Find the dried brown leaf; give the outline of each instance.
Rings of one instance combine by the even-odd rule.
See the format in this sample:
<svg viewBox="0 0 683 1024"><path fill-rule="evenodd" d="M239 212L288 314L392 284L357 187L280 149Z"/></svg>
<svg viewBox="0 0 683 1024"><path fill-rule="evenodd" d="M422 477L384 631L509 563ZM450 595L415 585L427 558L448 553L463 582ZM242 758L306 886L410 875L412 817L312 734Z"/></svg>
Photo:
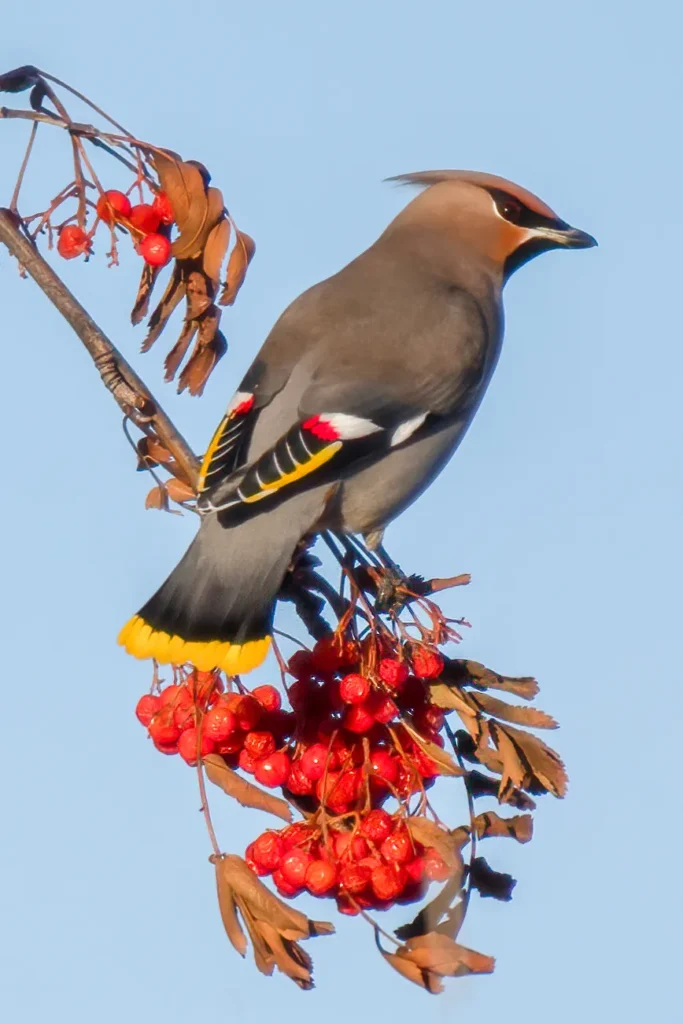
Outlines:
<svg viewBox="0 0 683 1024"><path fill-rule="evenodd" d="M465 774L463 770L459 767L450 755L443 749L431 741L425 739L415 727L409 717L405 716L402 720L402 724L413 740L425 754L429 756L439 767L441 775L457 776L461 776Z"/></svg>
<svg viewBox="0 0 683 1024"><path fill-rule="evenodd" d="M167 493L169 498L177 503L181 503L193 500L197 496L192 487L184 481L177 478L170 478L165 484Z"/></svg>
<svg viewBox="0 0 683 1024"><path fill-rule="evenodd" d="M212 228L206 241L202 256L202 269L213 285L213 296L219 288L221 268L229 246L231 227L229 219L225 217Z"/></svg>
<svg viewBox="0 0 683 1024"><path fill-rule="evenodd" d="M145 500L145 509L151 509L166 510L168 506L168 501L166 491L163 486L155 485L148 493Z"/></svg>
<svg viewBox="0 0 683 1024"><path fill-rule="evenodd" d="M215 188L209 188L204 194L202 181L202 193L203 201L192 205L188 217L182 226L178 221L179 234L172 245L172 254L177 259L185 259L199 256L202 252L210 234L213 229L225 215L224 201L221 191Z"/></svg>
<svg viewBox="0 0 683 1024"><path fill-rule="evenodd" d="M414 963L423 970L427 970L441 976L457 977L472 974L492 973L495 965L495 959L479 953L457 943L450 937L440 932L432 932L411 939L406 945L398 950L398 955Z"/></svg>
<svg viewBox="0 0 683 1024"><path fill-rule="evenodd" d="M262 810L272 814L287 822L291 822L292 818L291 810L286 801L262 790L258 787L240 776L227 766L223 758L217 754L209 754L202 760L209 780L224 791L229 796L237 800L242 806Z"/></svg>
<svg viewBox="0 0 683 1024"><path fill-rule="evenodd" d="M22 66L0 75L0 91L12 93L18 93L39 84L41 80L38 69L30 65Z"/></svg>
<svg viewBox="0 0 683 1024"><path fill-rule="evenodd" d="M461 854L461 846L451 833L425 817L415 816L408 818L406 822L409 831L414 841L428 847L432 847L436 849L451 870L452 874L461 877L463 870L463 862Z"/></svg>
<svg viewBox="0 0 683 1024"><path fill-rule="evenodd" d="M458 897L462 897L463 893L460 879L452 877L445 884L435 897L421 909L412 921L395 929L396 936L403 941L436 929L444 915L448 915L456 908L452 908L453 901ZM461 898L458 906L463 902Z"/></svg>
<svg viewBox="0 0 683 1024"><path fill-rule="evenodd" d="M225 354L228 348L227 342L223 334L217 328L218 318L220 314L216 307L211 307L209 314L216 309L217 317L208 316L200 322L199 332L195 348L191 356L179 377L177 391L181 394L186 388L192 396L201 396L208 380L216 365Z"/></svg>
<svg viewBox="0 0 683 1024"><path fill-rule="evenodd" d="M508 734L506 728L491 720L488 724L490 733L500 754L502 761L501 781L498 794L499 802L507 802L510 792L517 789L526 789L530 781L528 769L517 747Z"/></svg>
<svg viewBox="0 0 683 1024"><path fill-rule="evenodd" d="M475 770L468 773L466 784L473 798L485 796L497 798L499 787L499 780L487 776ZM505 803L525 811L531 811L535 809L536 805L532 798L520 790L513 790Z"/></svg>
<svg viewBox="0 0 683 1024"><path fill-rule="evenodd" d="M496 698L487 693L473 693L469 695L481 711L499 719L537 729L554 729L559 727L557 721L541 710L536 708L516 705L512 705Z"/></svg>
<svg viewBox="0 0 683 1024"><path fill-rule="evenodd" d="M205 222L208 204L203 175L194 164L182 161L178 156L170 151L156 151L149 156L157 172L161 187L168 197L181 237L185 234L196 231L196 225Z"/></svg>
<svg viewBox="0 0 683 1024"><path fill-rule="evenodd" d="M530 814L518 815L508 818L503 818L494 812L490 811L479 815L474 819L477 835L480 839L491 837L515 838L519 843L525 843L531 840L533 833L533 819Z"/></svg>
<svg viewBox="0 0 683 1024"><path fill-rule="evenodd" d="M232 305L245 279L248 267L255 253L255 244L252 238L244 232L236 231L236 240L228 261L226 280L219 301L220 305Z"/></svg>
<svg viewBox="0 0 683 1024"><path fill-rule="evenodd" d="M440 994L445 989L438 976L420 967L411 960L398 953L389 953L380 948L381 954L386 962L403 977L433 994Z"/></svg>
<svg viewBox="0 0 683 1024"><path fill-rule="evenodd" d="M257 922L247 903L235 894L235 900L249 935L252 945L255 964L258 970L266 976L271 976L275 966L274 956L263 939L257 927Z"/></svg>
<svg viewBox="0 0 683 1024"><path fill-rule="evenodd" d="M247 948L246 938L237 918L235 901L233 891L229 881L225 878L222 860L216 859L215 866L218 900L222 921L227 935L232 945L241 956L245 956Z"/></svg>
<svg viewBox="0 0 683 1024"><path fill-rule="evenodd" d="M477 856L470 866L470 878L473 887L477 889L482 897L490 897L502 901L510 901L516 882L509 874L497 872L490 868L485 858Z"/></svg>
<svg viewBox="0 0 683 1024"><path fill-rule="evenodd" d="M500 751L500 743L512 744L521 755L531 774L543 788L558 798L565 797L568 781L567 774L563 763L558 754L537 737L512 726L491 722L492 735L495 727L495 739Z"/></svg>
<svg viewBox="0 0 683 1024"><path fill-rule="evenodd" d="M165 373L164 379L167 383L173 380L178 369L186 354L192 340L198 328L197 320L184 320L183 327L181 333L177 341L164 360Z"/></svg>
<svg viewBox="0 0 683 1024"><path fill-rule="evenodd" d="M538 683L531 677L506 677L492 671L480 663L471 660L449 659L446 664L442 677L447 682L462 685L471 685L483 689L491 688L504 690L513 693L526 700L532 700L539 691Z"/></svg>
<svg viewBox="0 0 683 1024"><path fill-rule="evenodd" d="M264 921L256 921L256 927L272 954L278 969L304 990L309 990L314 987L312 979L312 960L296 942L284 940L273 926Z"/></svg>
<svg viewBox="0 0 683 1024"><path fill-rule="evenodd" d="M145 352L149 350L162 332L170 317L181 301L185 293L185 286L183 278L182 268L176 261L169 281L160 301L151 316L148 323L148 331L140 351Z"/></svg>
<svg viewBox="0 0 683 1024"><path fill-rule="evenodd" d="M160 268L145 263L142 270L140 282L133 308L131 312L131 322L134 326L140 323L144 319L147 314L154 285L159 273Z"/></svg>
<svg viewBox="0 0 683 1024"><path fill-rule="evenodd" d="M429 698L432 703L443 709L455 710L459 713L461 718L466 717L476 717L478 713L478 707L474 704L473 695L463 692L458 686L438 681L430 686Z"/></svg>

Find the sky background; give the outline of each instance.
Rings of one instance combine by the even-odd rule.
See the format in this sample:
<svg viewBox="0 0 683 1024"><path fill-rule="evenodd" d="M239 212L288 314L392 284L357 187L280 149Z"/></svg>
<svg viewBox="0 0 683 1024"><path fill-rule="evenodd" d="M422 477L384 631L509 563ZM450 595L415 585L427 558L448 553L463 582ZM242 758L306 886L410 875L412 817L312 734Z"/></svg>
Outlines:
<svg viewBox="0 0 683 1024"><path fill-rule="evenodd" d="M0 303L3 313L1 430L5 495L0 510L4 571L2 637L3 691L0 994L5 1017L20 1024L208 1021L291 1022L501 1020L516 1022L674 1019L679 1000L681 887L678 883L681 697L681 345L678 295L681 256L680 9L659 0L641 6L606 0L465 4L459 0L211 3L33 3L4 5L0 67L34 63L82 89L135 133L207 164L239 225L256 238L257 255L240 299L222 322L232 346L199 403L161 384L160 364L179 327L177 321L149 357L136 355L143 334L127 321L140 265L131 253L119 270L106 271L103 245L92 263L59 263L66 280L155 391L200 452L240 377L285 304L368 246L410 196L382 178L429 167L469 167L506 175L538 193L566 219L598 237L598 250L545 255L518 273L506 289L507 336L499 368L466 442L439 481L388 533L388 546L405 568L430 576L470 571L474 582L444 599L446 611L472 621L460 652L510 674L536 674L542 686L539 704L563 724L551 740L567 761L572 784L566 801L541 800L530 846L489 839L488 860L519 879L511 905L475 900L461 940L499 959L494 976L452 982L438 999L413 988L381 963L364 922L337 918L338 936L307 944L315 959L317 989L306 995L281 976L265 979L233 953L221 929L193 772L155 753L132 714L150 671L114 646L117 629L164 578L194 532L194 520L143 510L150 479L135 473L118 414L76 338L31 282L20 282L11 261L0 251ZM40 210L69 177L67 140L46 129L28 179L25 210ZM218 799L216 824L226 846L239 852L270 820ZM1 122L0 202L8 201L28 130L25 123ZM303 908L326 917L331 904L301 899ZM113 168L105 183L124 182ZM252 681L276 680L264 669Z"/></svg>

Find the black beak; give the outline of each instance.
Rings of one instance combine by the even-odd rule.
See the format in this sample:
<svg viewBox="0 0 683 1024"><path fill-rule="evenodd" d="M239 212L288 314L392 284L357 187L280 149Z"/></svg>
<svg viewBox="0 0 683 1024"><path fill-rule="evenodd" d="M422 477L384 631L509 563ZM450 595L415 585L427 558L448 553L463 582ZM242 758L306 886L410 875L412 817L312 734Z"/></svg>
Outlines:
<svg viewBox="0 0 683 1024"><path fill-rule="evenodd" d="M571 249L580 249L593 247L598 245L596 239L588 233L561 222L556 225L536 228L537 238L548 240L548 247L561 247Z"/></svg>

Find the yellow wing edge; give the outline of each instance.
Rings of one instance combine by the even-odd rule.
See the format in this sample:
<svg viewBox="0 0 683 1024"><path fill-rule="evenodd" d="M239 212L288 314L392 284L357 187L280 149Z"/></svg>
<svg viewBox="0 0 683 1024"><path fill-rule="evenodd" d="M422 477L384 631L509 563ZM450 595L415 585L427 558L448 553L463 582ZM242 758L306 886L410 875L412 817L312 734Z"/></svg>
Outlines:
<svg viewBox="0 0 683 1024"><path fill-rule="evenodd" d="M191 664L201 671L220 669L231 675L247 673L256 668L265 660L271 645L271 637L267 636L240 645L224 641L200 642L185 641L182 637L155 630L139 616L135 615L122 627L117 641L131 655L140 659L153 658L161 664Z"/></svg>

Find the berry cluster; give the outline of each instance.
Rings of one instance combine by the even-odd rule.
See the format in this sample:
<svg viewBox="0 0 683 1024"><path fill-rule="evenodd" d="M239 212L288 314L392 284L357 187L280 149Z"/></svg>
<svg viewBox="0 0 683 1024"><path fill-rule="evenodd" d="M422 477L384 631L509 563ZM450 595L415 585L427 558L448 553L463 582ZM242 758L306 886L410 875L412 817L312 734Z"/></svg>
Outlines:
<svg viewBox="0 0 683 1024"><path fill-rule="evenodd" d="M333 635L318 642L312 651L299 650L289 661L288 671L295 679L287 690L292 711L283 710L279 691L270 685L225 692L219 673L193 671L156 694L144 695L135 712L161 753L178 754L191 766L209 753L221 755L228 766L251 775L262 786L281 789L307 816L307 821L261 835L246 850L246 861L258 875L272 874L277 890L291 898L305 889L316 896L335 895L341 912L354 914L367 907L383 909L397 902L420 900L429 882L448 878L449 869L437 850L415 841L410 831L409 801L413 794L423 794L442 769L427 750L443 745L444 712L429 701L429 680L439 678L445 662L435 648L416 644L380 648L376 642L362 644ZM382 805L391 800L391 812Z"/></svg>
<svg viewBox="0 0 683 1024"><path fill-rule="evenodd" d="M150 266L157 267L165 265L171 257L171 243L167 234L162 232L162 227L168 228L176 221L170 202L165 192L157 192L151 204L141 202L133 206L127 195L117 190L109 190L101 194L96 206L97 220L89 233L76 224L68 224L60 230L57 246L59 254L66 260L90 253L94 234L100 222L110 225L119 224L126 228L136 241L136 250Z"/></svg>

